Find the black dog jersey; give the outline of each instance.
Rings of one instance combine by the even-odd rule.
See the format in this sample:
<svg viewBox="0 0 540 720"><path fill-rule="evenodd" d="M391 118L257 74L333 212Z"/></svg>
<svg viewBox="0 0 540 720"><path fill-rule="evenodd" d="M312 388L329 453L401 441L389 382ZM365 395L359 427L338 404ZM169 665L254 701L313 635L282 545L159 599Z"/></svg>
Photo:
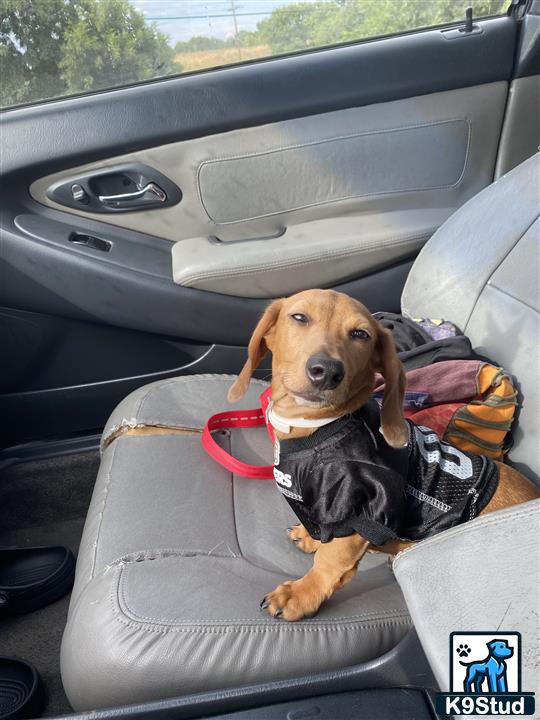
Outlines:
<svg viewBox="0 0 540 720"><path fill-rule="evenodd" d="M409 428L409 442L403 449L395 449L388 445L380 431L380 413L376 401L371 400L358 411L321 428L308 437L282 441L276 447L274 475L278 487L312 537L323 542L357 532L377 547L393 539L419 540L473 518L487 505L497 487L498 473L494 462L486 457L467 453L439 440L434 431L407 421Z"/></svg>

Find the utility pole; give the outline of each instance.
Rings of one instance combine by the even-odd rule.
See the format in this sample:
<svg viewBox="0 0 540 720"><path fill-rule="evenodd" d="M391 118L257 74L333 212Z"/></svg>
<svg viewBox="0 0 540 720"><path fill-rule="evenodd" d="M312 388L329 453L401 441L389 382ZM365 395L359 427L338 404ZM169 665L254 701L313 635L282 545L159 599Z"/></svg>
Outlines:
<svg viewBox="0 0 540 720"><path fill-rule="evenodd" d="M235 0L230 0L230 8L233 20L234 30L234 42L238 52L238 56L241 61L242 58L241 49L238 44L238 31L237 8Z"/></svg>

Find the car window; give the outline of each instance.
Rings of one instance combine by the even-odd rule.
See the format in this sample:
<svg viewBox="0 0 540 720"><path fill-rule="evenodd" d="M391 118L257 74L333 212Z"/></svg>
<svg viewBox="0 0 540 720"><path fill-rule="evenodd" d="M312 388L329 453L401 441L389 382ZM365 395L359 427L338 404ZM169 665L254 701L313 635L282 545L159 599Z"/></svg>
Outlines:
<svg viewBox="0 0 540 720"><path fill-rule="evenodd" d="M122 86L143 81L343 43L457 21L464 18L465 0L305 0L301 2L290 0L0 0L0 108ZM475 18L504 13L511 0L472 0Z"/></svg>

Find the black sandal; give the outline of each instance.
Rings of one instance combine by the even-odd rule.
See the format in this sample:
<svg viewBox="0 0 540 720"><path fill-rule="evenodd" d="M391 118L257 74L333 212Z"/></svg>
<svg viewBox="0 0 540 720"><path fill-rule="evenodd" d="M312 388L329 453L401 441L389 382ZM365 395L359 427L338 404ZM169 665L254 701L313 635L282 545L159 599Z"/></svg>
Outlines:
<svg viewBox="0 0 540 720"><path fill-rule="evenodd" d="M30 548L0 549L0 618L27 613L42 607L58 599L72 588L75 570L75 558L69 549L59 546Z"/></svg>
<svg viewBox="0 0 540 720"><path fill-rule="evenodd" d="M39 716L43 708L45 695L41 679L35 668L28 662L16 658L0 657L0 720L21 720Z"/></svg>

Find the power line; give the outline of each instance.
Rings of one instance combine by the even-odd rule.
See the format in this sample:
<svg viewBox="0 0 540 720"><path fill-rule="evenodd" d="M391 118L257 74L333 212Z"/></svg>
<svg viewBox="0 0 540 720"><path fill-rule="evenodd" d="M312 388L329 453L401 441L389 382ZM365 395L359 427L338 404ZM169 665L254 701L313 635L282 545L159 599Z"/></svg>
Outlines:
<svg viewBox="0 0 540 720"><path fill-rule="evenodd" d="M156 21L165 20L175 20L198 19L231 18L233 17L231 13L225 13L223 14L211 14L197 15L175 16L162 16L156 17L144 16L146 20ZM236 17L251 16L256 16L271 15L273 11L267 11L265 12L248 12L242 13L236 12ZM300 11L285 10L289 14L296 14Z"/></svg>

